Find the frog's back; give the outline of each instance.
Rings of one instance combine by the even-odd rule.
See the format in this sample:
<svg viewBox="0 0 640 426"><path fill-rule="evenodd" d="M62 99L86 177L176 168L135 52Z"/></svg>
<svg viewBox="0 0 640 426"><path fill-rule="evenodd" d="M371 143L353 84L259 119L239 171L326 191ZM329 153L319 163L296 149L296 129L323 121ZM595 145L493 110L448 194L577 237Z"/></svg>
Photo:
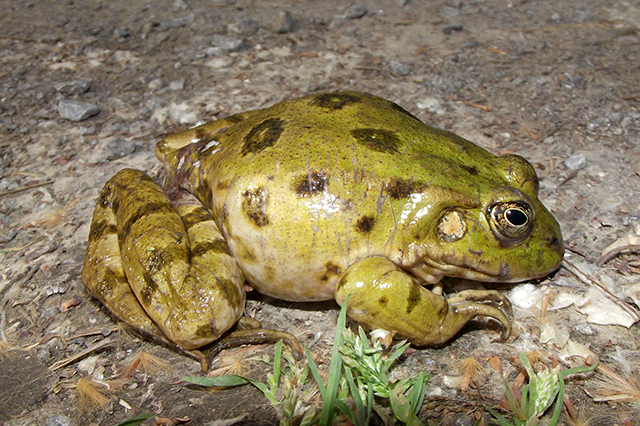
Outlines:
<svg viewBox="0 0 640 426"><path fill-rule="evenodd" d="M255 111L240 122L222 131L213 138L221 144L211 149L221 151L218 158L225 158L224 164L219 163L220 170L225 176L232 175L237 168L244 169L242 173L254 171L258 173L285 165L285 171L304 170L310 162L320 167L358 174L366 173L380 177L399 177L408 178L411 174L424 173L425 162L453 162L463 165L466 159L471 167L477 167L482 156L488 166L494 156L456 135L426 126L414 116L393 102L369 94L354 92L338 92L312 95L280 103L266 109ZM411 157L412 161L402 161L406 156Z"/></svg>

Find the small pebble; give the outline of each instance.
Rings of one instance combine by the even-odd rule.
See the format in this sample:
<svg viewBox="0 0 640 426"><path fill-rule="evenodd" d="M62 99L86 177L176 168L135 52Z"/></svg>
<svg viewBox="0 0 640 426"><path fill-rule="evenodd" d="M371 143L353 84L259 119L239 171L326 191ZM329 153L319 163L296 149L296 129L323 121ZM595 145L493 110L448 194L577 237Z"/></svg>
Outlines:
<svg viewBox="0 0 640 426"><path fill-rule="evenodd" d="M135 144L131 141L119 138L116 138L107 145L107 147L112 154L109 157L109 159L116 159L124 157L131 154L135 151Z"/></svg>
<svg viewBox="0 0 640 426"><path fill-rule="evenodd" d="M98 114L102 110L97 105L90 103L71 100L61 99L58 105L58 112L62 118L72 121L82 121Z"/></svg>
<svg viewBox="0 0 640 426"><path fill-rule="evenodd" d="M294 20L291 12L287 11L279 11L271 23L270 28L275 32L281 34L292 32L294 28Z"/></svg>
<svg viewBox="0 0 640 426"><path fill-rule="evenodd" d="M196 114L192 109L190 105L184 102L179 104L171 103L169 109L169 117L173 120L177 121L181 124L192 124L196 122L198 118Z"/></svg>
<svg viewBox="0 0 640 426"><path fill-rule="evenodd" d="M407 65L401 62L397 61L391 61L389 64L392 70L392 71L401 76L405 76L410 74L411 70Z"/></svg>
<svg viewBox="0 0 640 426"><path fill-rule="evenodd" d="M47 419L44 424L46 426L70 426L71 424L71 419L68 417L64 415L57 415Z"/></svg>
<svg viewBox="0 0 640 426"><path fill-rule="evenodd" d="M62 39L60 35L54 34L46 34L42 36L41 35L40 39L42 42L46 42L53 43L60 41Z"/></svg>
<svg viewBox="0 0 640 426"><path fill-rule="evenodd" d="M160 28L163 30L173 28L177 28L184 27L188 24L194 21L195 18L194 15L188 15L190 16L175 18L163 21L160 24Z"/></svg>
<svg viewBox="0 0 640 426"><path fill-rule="evenodd" d="M450 34L455 31L458 32L463 31L464 28L462 24L452 24L454 25L449 25L444 28L443 31L446 34Z"/></svg>
<svg viewBox="0 0 640 426"><path fill-rule="evenodd" d="M151 80L147 85L150 90L157 90L161 88L163 84L162 80L160 78L156 78L156 79Z"/></svg>
<svg viewBox="0 0 640 426"><path fill-rule="evenodd" d="M63 83L56 86L56 90L65 96L80 95L85 93L89 90L90 86L90 81L82 79L78 79L70 82Z"/></svg>
<svg viewBox="0 0 640 426"><path fill-rule="evenodd" d="M205 65L211 68L215 69L219 69L226 68L233 64L234 60L232 57L225 56L223 57L217 57L210 60L205 63Z"/></svg>
<svg viewBox="0 0 640 426"><path fill-rule="evenodd" d="M240 35L248 35L253 34L258 31L260 25L258 21L254 19L250 18L246 18L241 20L234 23L228 25L227 27L230 31Z"/></svg>
<svg viewBox="0 0 640 426"><path fill-rule="evenodd" d="M188 4L183 1L185 0L175 0L173 5L173 9L174 11L181 10L185 10L189 9L189 8Z"/></svg>
<svg viewBox="0 0 640 426"><path fill-rule="evenodd" d="M367 14L367 9L364 7L356 5L352 5L345 10L344 14L344 18L347 19L355 19L360 18Z"/></svg>
<svg viewBox="0 0 640 426"><path fill-rule="evenodd" d="M444 110L439 99L430 97L429 98L425 98L415 104L420 110L426 110L431 113L435 113L439 115L444 115L446 111Z"/></svg>
<svg viewBox="0 0 640 426"><path fill-rule="evenodd" d="M585 155L583 154L576 154L578 155L573 155L568 158L564 161L564 165L570 170L578 170L582 169L587 166L585 165L587 164Z"/></svg>
<svg viewBox="0 0 640 426"><path fill-rule="evenodd" d="M173 91L177 91L182 90L184 89L185 79L179 79L181 80L176 80L169 83L169 89Z"/></svg>
<svg viewBox="0 0 640 426"><path fill-rule="evenodd" d="M240 39L225 36L217 34L213 36L212 45L217 46L229 52L236 52L241 50L245 47L245 43Z"/></svg>

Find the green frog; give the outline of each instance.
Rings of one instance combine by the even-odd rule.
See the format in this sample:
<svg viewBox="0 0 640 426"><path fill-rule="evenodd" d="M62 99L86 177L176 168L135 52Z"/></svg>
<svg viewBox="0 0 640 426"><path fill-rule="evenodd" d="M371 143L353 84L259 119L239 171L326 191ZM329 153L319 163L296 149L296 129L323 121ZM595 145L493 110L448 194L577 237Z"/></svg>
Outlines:
<svg viewBox="0 0 640 426"><path fill-rule="evenodd" d="M111 179L100 193L92 221L82 279L89 290L117 317L149 335L191 351L216 341L243 317L246 283L261 293L289 301L320 301L334 299L342 306L349 295L347 315L372 329L384 329L419 346L442 344L451 338L469 321L478 315L494 318L502 324L505 339L512 328L507 316L510 306L505 296L494 290L465 290L446 299L439 283L444 276L487 282L515 282L543 277L558 268L564 251L559 225L538 198L538 179L532 166L519 155L496 156L458 136L428 126L396 104L373 95L356 92L337 92L310 95L224 118L167 137L156 145L155 155L165 164L171 184L166 190L141 171L124 169ZM266 330L238 330L240 342L272 335Z"/></svg>

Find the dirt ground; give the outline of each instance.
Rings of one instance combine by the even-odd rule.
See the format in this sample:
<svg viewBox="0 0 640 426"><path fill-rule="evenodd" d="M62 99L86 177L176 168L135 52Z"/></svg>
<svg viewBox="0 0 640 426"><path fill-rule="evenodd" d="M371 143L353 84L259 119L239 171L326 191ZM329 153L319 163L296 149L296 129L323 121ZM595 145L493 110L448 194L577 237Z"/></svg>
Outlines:
<svg viewBox="0 0 640 426"><path fill-rule="evenodd" d="M569 382L566 395L577 415L594 415L593 424L640 425L640 338L636 322L640 293L638 246L640 227L640 2L605 0L364 0L351 4L333 0L245 0L67 1L0 0L0 330L3 346L0 363L0 422L6 425L113 425L137 413L148 412L167 418L190 418L195 425L242 424L278 424L278 415L259 390L249 386L212 392L181 382L183 376L200 374L195 360L123 332L81 285L80 276L90 221L98 191L117 170L130 166L160 177L162 171L152 152L155 144L163 135L209 120L309 93L342 89L366 91L394 101L430 125L455 132L498 154L517 152L532 161L541 179L541 198L561 223L570 265L534 286L500 287L514 300L514 335L505 343L497 341L497 328L482 321L469 325L445 347L411 350L394 369L399 378L425 370L432 375L421 417L435 424L472 425L482 415L488 421L485 405L497 406L504 392L502 376L512 383L521 369L516 353L530 353L539 365L568 367L582 365L589 356L620 376L613 389L605 385L611 376L604 374ZM328 361L338 309L334 303L311 305L285 303L250 295L249 306L265 326L291 331L323 361ZM230 352L217 362L237 364L240 373L262 379L271 367L257 358L273 353L273 345ZM142 350L170 362L168 370L121 376L125 366ZM75 386L83 376L110 385L102 408L80 401ZM461 390L460 360L472 357L485 368L466 391Z"/></svg>

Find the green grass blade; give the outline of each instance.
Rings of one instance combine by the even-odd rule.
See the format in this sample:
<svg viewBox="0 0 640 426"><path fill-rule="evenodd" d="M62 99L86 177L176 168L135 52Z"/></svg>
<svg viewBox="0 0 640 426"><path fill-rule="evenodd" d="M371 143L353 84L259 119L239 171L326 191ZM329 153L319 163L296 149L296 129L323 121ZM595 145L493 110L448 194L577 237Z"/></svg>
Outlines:
<svg viewBox="0 0 640 426"><path fill-rule="evenodd" d="M509 385L507 381L503 377L503 381L505 388L505 392L508 401L509 407L514 414L515 415L517 415L516 411L520 408L519 407L515 400L515 399L512 393Z"/></svg>
<svg viewBox="0 0 640 426"><path fill-rule="evenodd" d="M537 400L539 396L537 390L537 379L534 375L534 377L529 377L529 383L523 390L523 399L521 400L521 404L525 410L525 416L527 420L536 416L535 408ZM529 393L528 398L528 402L525 398L525 390L528 390Z"/></svg>
<svg viewBox="0 0 640 426"><path fill-rule="evenodd" d="M346 324L346 313L348 301L351 296L347 296L340 312L337 323L334 343L332 352L332 356L330 365L326 391L323 397L323 405L320 416L320 426L329 426L334 415L336 396L338 389L342 367L342 358L340 355L339 350L343 343L343 334Z"/></svg>
<svg viewBox="0 0 640 426"><path fill-rule="evenodd" d="M565 386L564 385L564 379L567 375L581 373L592 372L597 368L599 364L597 364L587 367L578 367L565 370L559 373L558 374L559 389L553 414L550 422L550 426L555 426L558 424L562 409L563 403Z"/></svg>
<svg viewBox="0 0 640 426"><path fill-rule="evenodd" d="M387 360L385 362L387 369L391 366L392 363L396 361L399 357L403 355L406 350L410 347L410 343L406 343L401 345L395 350L393 354L389 356Z"/></svg>
<svg viewBox="0 0 640 426"><path fill-rule="evenodd" d="M410 409L410 405L405 396L402 392L402 385L400 381L390 385L389 400L393 414L396 418L405 424L410 424L413 418L412 412L411 414Z"/></svg>
<svg viewBox="0 0 640 426"><path fill-rule="evenodd" d="M340 410L350 421L353 425L358 426L365 426L361 418L350 408L341 400L337 399L335 403L336 408Z"/></svg>
<svg viewBox="0 0 640 426"><path fill-rule="evenodd" d="M319 417L315 415L316 413L315 409L313 408L309 408L305 413L301 421L299 426L309 426L317 424L319 420Z"/></svg>
<svg viewBox="0 0 640 426"><path fill-rule="evenodd" d="M496 411L491 408L487 406L486 407L486 408L494 418L493 420L499 424L501 426L514 426L514 423L509 422L507 419Z"/></svg>
<svg viewBox="0 0 640 426"><path fill-rule="evenodd" d="M410 392L409 396L409 400L411 407L411 412L417 415L422 404L424 398L425 380L423 371L417 377L415 382Z"/></svg>
<svg viewBox="0 0 640 426"><path fill-rule="evenodd" d="M530 388L530 383L525 385L522 391L521 395L520 406L516 405L518 408L518 416L514 416L514 418L518 419L520 422L528 420L531 416L529 412L532 411L532 406L534 406L534 403L531 397L529 392Z"/></svg>
<svg viewBox="0 0 640 426"><path fill-rule="evenodd" d="M354 381L352 373L349 369L345 368L344 373L343 373L347 381L350 391L353 400L360 418L365 417L365 409L364 402L362 399L357 386ZM367 386L368 390L372 386Z"/></svg>
<svg viewBox="0 0 640 426"><path fill-rule="evenodd" d="M365 350L370 350L371 348L368 338L365 332L362 328L363 327L358 327L358 333L362 344Z"/></svg>
<svg viewBox="0 0 640 426"><path fill-rule="evenodd" d="M151 418L155 417L155 415L151 413L143 413L132 417L131 417L118 424L117 426L134 426L138 425L148 419Z"/></svg>
<svg viewBox="0 0 640 426"><path fill-rule="evenodd" d="M372 411L374 405L373 396L373 387L368 385L367 390L367 405L366 403L367 410L365 422L366 425L369 425Z"/></svg>
<svg viewBox="0 0 640 426"><path fill-rule="evenodd" d="M322 380L317 367L315 363L307 346L305 346L305 352L307 360L307 364L316 382L323 400L325 399L326 388Z"/></svg>
<svg viewBox="0 0 640 426"><path fill-rule="evenodd" d="M277 389L281 372L281 365L283 346L283 342L281 338L276 345L274 356L274 361L273 384L274 388L273 390Z"/></svg>
<svg viewBox="0 0 640 426"><path fill-rule="evenodd" d="M240 376L234 375L224 375L216 377L206 377L192 376L182 377L187 382L201 386L208 387L232 387L246 384L251 382L250 380Z"/></svg>

